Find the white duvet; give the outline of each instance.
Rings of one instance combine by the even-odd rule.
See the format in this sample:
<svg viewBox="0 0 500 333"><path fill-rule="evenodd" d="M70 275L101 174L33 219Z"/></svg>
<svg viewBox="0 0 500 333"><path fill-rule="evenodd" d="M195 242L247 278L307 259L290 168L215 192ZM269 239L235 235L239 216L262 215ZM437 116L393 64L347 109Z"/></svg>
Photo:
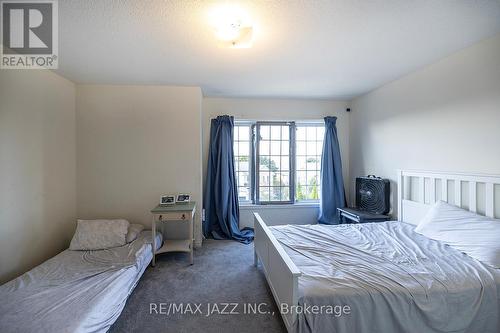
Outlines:
<svg viewBox="0 0 500 333"><path fill-rule="evenodd" d="M28 272L0 287L0 329L1 333L16 332L106 332L121 313L127 299L152 258L151 231L143 231L136 240L123 246L105 250L89 251L64 251ZM161 244L161 235L158 235L157 244Z"/></svg>
<svg viewBox="0 0 500 333"><path fill-rule="evenodd" d="M499 319L499 298L500 275L499 270L491 268L441 242L432 240L414 232L414 226L398 222L385 222L331 226L320 225L300 226L279 226L270 228L292 260L302 272L299 282L299 305L314 305L349 306L349 314L340 315L303 313L299 314L293 330L297 332L365 333L436 332L491 333L500 332Z"/></svg>

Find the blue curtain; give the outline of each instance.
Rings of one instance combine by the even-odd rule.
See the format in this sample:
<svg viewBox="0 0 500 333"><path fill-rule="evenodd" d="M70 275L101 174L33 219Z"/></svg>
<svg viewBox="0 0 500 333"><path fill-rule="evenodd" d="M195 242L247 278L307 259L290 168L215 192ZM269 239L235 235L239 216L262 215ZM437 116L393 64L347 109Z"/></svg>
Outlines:
<svg viewBox="0 0 500 333"><path fill-rule="evenodd" d="M339 222L337 215L337 208L341 208L346 206L346 202L342 172L342 168L341 157L337 133L336 123L337 117L325 117L325 132L321 164L321 182L320 205L320 214L317 222L324 224L338 224Z"/></svg>
<svg viewBox="0 0 500 333"><path fill-rule="evenodd" d="M232 239L247 244L253 241L254 235L253 229L247 228L239 231L239 210L238 195L234 164L233 137L234 124L233 117L225 115L211 120L210 141L205 194L204 201L205 218L203 226L204 235L208 238L221 239Z"/></svg>

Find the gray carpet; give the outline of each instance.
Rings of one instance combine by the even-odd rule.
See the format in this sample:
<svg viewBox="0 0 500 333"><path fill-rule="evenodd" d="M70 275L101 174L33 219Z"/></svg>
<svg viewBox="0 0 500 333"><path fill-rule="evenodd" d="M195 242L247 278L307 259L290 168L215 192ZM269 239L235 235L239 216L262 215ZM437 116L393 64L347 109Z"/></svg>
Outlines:
<svg viewBox="0 0 500 333"><path fill-rule="evenodd" d="M232 241L205 240L201 249L195 250L194 265L189 266L187 254L164 254L158 257L156 266L147 269L129 298L121 315L111 328L109 332L208 332L260 332L287 332L262 271L253 266L253 244L247 245ZM260 305L263 314L249 313L247 304ZM158 314L150 312L150 303L156 303ZM175 314L167 314L167 310L173 311L173 303L177 306ZM224 312L225 303L238 303L235 309L233 304L228 305ZM195 308L200 303L201 315ZM184 314L179 313L182 305Z"/></svg>

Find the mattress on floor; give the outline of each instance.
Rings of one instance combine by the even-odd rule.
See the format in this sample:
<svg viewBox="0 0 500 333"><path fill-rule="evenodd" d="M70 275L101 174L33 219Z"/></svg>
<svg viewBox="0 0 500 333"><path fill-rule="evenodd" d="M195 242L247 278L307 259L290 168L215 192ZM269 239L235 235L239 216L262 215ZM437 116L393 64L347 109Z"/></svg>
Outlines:
<svg viewBox="0 0 500 333"><path fill-rule="evenodd" d="M136 240L121 247L96 251L76 251L66 250L26 273L0 287L0 331L4 333L11 332L106 332L119 316L129 295L133 290L152 258L151 231L142 231ZM157 246L161 245L161 234L157 234Z"/></svg>
<svg viewBox="0 0 500 333"><path fill-rule="evenodd" d="M319 225L270 227L273 233L303 274L299 279L299 305L324 305L323 314L305 313L299 314L292 330L298 332L333 332L337 333L352 332L382 332L386 333L413 332L460 332L475 333L500 332L499 320L500 272L440 242L432 240L414 232L414 226L398 222L385 222L331 226ZM349 315L337 308L337 314L327 313L329 306L349 306Z"/></svg>

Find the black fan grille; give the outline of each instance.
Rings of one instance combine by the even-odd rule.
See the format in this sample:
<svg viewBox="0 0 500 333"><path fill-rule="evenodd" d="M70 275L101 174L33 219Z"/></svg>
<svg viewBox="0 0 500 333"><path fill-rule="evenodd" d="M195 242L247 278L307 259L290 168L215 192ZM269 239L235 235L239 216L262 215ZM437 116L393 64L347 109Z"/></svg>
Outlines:
<svg viewBox="0 0 500 333"><path fill-rule="evenodd" d="M360 185L358 190L359 200L358 204L360 209L378 214L382 213L386 210L386 206L384 200L385 191L383 182L377 181L363 181Z"/></svg>

